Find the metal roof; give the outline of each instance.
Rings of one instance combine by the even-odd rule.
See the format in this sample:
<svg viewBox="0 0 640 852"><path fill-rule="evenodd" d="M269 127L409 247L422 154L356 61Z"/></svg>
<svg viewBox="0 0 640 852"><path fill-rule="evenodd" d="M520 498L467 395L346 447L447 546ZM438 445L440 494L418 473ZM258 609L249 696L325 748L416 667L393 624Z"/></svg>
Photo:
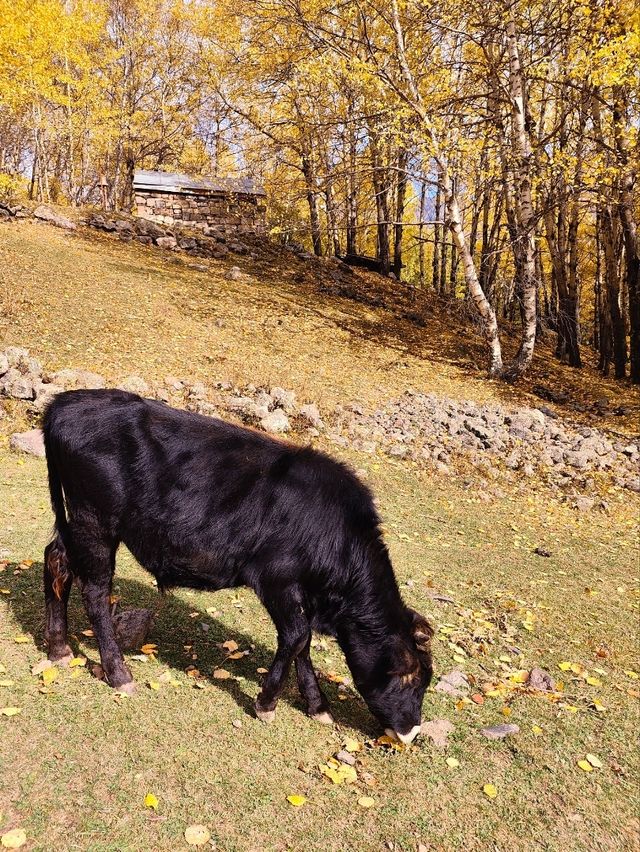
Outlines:
<svg viewBox="0 0 640 852"><path fill-rule="evenodd" d="M139 170L134 172L133 190L194 193L201 192L234 193L256 195L266 195L263 187L251 178L217 178L193 177L183 174L158 171Z"/></svg>

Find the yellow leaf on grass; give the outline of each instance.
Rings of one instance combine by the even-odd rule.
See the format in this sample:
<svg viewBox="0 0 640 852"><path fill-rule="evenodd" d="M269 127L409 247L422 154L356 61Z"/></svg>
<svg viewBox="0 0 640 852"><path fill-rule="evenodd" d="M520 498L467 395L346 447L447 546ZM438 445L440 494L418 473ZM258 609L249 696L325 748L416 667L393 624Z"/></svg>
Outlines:
<svg viewBox="0 0 640 852"><path fill-rule="evenodd" d="M12 680L0 680L0 687L10 687L14 685L14 681Z"/></svg>
<svg viewBox="0 0 640 852"><path fill-rule="evenodd" d="M260 667L256 669L256 672L259 674L264 674L268 673L268 669L263 667Z"/></svg>
<svg viewBox="0 0 640 852"><path fill-rule="evenodd" d="M458 760L452 757L450 757L446 759L446 764L451 768L457 768L461 765L460 764Z"/></svg>
<svg viewBox="0 0 640 852"><path fill-rule="evenodd" d="M528 680L529 672L525 670L520 670L510 676L510 680L515 683L522 684Z"/></svg>
<svg viewBox="0 0 640 852"><path fill-rule="evenodd" d="M530 621L522 621L521 624L527 631L533 631L534 627L533 623Z"/></svg>
<svg viewBox="0 0 640 852"><path fill-rule="evenodd" d="M157 681L149 681L148 684L149 688L155 691L159 691L161 686L159 682Z"/></svg>
<svg viewBox="0 0 640 852"><path fill-rule="evenodd" d="M578 674L578 675L583 673L584 669L582 666L576 663L572 663L570 667L570 669L573 673Z"/></svg>
<svg viewBox="0 0 640 852"><path fill-rule="evenodd" d="M158 806L158 798L152 793L147 793L144 798L144 806L153 810L157 810Z"/></svg>
<svg viewBox="0 0 640 852"><path fill-rule="evenodd" d="M198 846L202 846L208 843L211 837L209 830L205 826L198 824L187 827L184 833L185 840L188 845Z"/></svg>
<svg viewBox="0 0 640 852"><path fill-rule="evenodd" d="M595 755L590 753L586 755L586 759L589 763L589 764L595 768L602 768L603 765L600 759Z"/></svg>
<svg viewBox="0 0 640 852"><path fill-rule="evenodd" d="M230 654L229 653L228 659L233 660L237 660L243 658L246 654L242 651L237 651Z"/></svg>
<svg viewBox="0 0 640 852"><path fill-rule="evenodd" d="M11 717L21 713L21 708L11 706L3 708L0 709L0 714L9 717Z"/></svg>
<svg viewBox="0 0 640 852"><path fill-rule="evenodd" d="M222 643L222 647L231 653L237 651L239 647L237 643L233 640L228 640Z"/></svg>
<svg viewBox="0 0 640 852"><path fill-rule="evenodd" d="M363 796L358 799L358 803L361 807L369 809L375 805L375 800L372 798L367 796Z"/></svg>
<svg viewBox="0 0 640 852"><path fill-rule="evenodd" d="M30 640L28 636L23 635L19 635L19 636L14 637L14 642L20 644L28 643Z"/></svg>
<svg viewBox="0 0 640 852"><path fill-rule="evenodd" d="M565 661L559 663L559 668L563 671L569 671L571 668L571 663L567 661Z"/></svg>
<svg viewBox="0 0 640 852"><path fill-rule="evenodd" d="M80 632L85 636L88 637L93 637L94 633L92 629L86 629Z"/></svg>
<svg viewBox="0 0 640 852"><path fill-rule="evenodd" d="M20 828L16 828L7 832L0 837L0 842L4 848L13 849L18 849L26 843L27 836L25 830Z"/></svg>
<svg viewBox="0 0 640 852"><path fill-rule="evenodd" d="M142 653L147 655L154 654L157 650L157 644L153 643L145 643L140 649Z"/></svg>
<svg viewBox="0 0 640 852"><path fill-rule="evenodd" d="M86 665L87 659L84 657L73 657L69 663L69 668L81 667Z"/></svg>
<svg viewBox="0 0 640 852"><path fill-rule="evenodd" d="M288 795L287 799L290 804L296 807L300 807L307 801L305 796L296 794Z"/></svg>
<svg viewBox="0 0 640 852"><path fill-rule="evenodd" d="M347 752L352 753L356 752L361 750L362 746L360 742L355 739L349 738L344 741L344 748Z"/></svg>
<svg viewBox="0 0 640 852"><path fill-rule="evenodd" d="M485 795L491 799L495 799L497 797L498 793L497 789L494 785L489 783L483 786L483 791Z"/></svg>
<svg viewBox="0 0 640 852"><path fill-rule="evenodd" d="M454 661L458 662L459 663L465 663L466 661L465 657L459 654L455 654L453 657Z"/></svg>
<svg viewBox="0 0 640 852"><path fill-rule="evenodd" d="M584 771L588 773L593 771L593 767L592 766L587 760L583 759L578 761L577 760L577 765Z"/></svg>
<svg viewBox="0 0 640 852"><path fill-rule="evenodd" d="M585 679L587 684L597 687L602 686L602 681L596 677L590 676Z"/></svg>
<svg viewBox="0 0 640 852"><path fill-rule="evenodd" d="M606 711L606 707L596 699L593 704L594 708L597 712L604 712Z"/></svg>
<svg viewBox="0 0 640 852"><path fill-rule="evenodd" d="M319 764L319 770L335 784L352 783L357 780L357 774L354 768L331 759L325 764Z"/></svg>
<svg viewBox="0 0 640 852"><path fill-rule="evenodd" d="M535 725L532 725L532 732L533 732L535 736L539 736L543 734L543 729L537 725L533 724Z"/></svg>
<svg viewBox="0 0 640 852"><path fill-rule="evenodd" d="M43 671L41 675L43 684L47 686L51 685L57 679L59 672L56 666L51 666Z"/></svg>
<svg viewBox="0 0 640 852"><path fill-rule="evenodd" d="M635 671L631 670L625 670L624 673L630 678L635 680L638 679L639 675Z"/></svg>
<svg viewBox="0 0 640 852"><path fill-rule="evenodd" d="M213 675L214 679L227 679L231 677L231 673L222 668L214 670Z"/></svg>

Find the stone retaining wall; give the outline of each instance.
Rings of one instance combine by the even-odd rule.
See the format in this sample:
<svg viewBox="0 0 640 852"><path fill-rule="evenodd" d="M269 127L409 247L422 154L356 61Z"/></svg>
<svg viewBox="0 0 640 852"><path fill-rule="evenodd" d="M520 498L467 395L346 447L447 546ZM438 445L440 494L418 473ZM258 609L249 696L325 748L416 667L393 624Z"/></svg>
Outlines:
<svg viewBox="0 0 640 852"><path fill-rule="evenodd" d="M148 192L138 189L135 194L134 209L137 216L166 225L213 226L227 233L251 233L264 234L266 229L265 220L266 206L262 197L248 194L220 193L201 193Z"/></svg>

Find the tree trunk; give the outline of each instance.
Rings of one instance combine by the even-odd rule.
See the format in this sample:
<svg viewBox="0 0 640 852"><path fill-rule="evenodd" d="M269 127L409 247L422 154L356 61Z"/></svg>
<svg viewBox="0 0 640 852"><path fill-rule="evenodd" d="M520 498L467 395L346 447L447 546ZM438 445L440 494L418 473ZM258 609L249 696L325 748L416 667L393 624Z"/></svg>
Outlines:
<svg viewBox="0 0 640 852"><path fill-rule="evenodd" d="M301 156L302 171L304 176L307 202L309 207L310 224L310 228L313 250L316 256L322 256L322 248L321 229L317 198L317 186L315 172L311 156L305 149Z"/></svg>
<svg viewBox="0 0 640 852"><path fill-rule="evenodd" d="M436 192L434 218L435 222L434 227L433 254L432 261L432 284L433 288L436 293L440 293L440 247L442 228L439 223L441 219L442 197L442 191L439 183L438 183Z"/></svg>
<svg viewBox="0 0 640 852"><path fill-rule="evenodd" d="M398 157L398 175L396 193L396 220L394 226L394 251L393 270L397 279L401 281L402 269L402 248L403 226L407 181L407 173L408 153L407 149L403 147L399 152Z"/></svg>

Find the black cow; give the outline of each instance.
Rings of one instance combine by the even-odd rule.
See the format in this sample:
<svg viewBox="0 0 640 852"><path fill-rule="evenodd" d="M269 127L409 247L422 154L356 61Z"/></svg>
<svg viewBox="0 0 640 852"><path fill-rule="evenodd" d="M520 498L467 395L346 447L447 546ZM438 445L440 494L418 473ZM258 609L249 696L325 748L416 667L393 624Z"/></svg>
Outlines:
<svg viewBox="0 0 640 852"><path fill-rule="evenodd" d="M269 612L278 632L277 652L256 701L257 717L270 722L291 663L295 661L299 688L311 717L331 724L329 705L319 686L309 655L312 630L337 637L357 686L374 715L403 741L412 741L419 729L422 698L432 676L429 623L402 602L370 492L346 466L308 447L300 447L219 420L184 412L119 390L79 390L59 394L45 411L44 430L50 489L57 529L45 552L46 639L51 660L59 660L72 652L67 643L67 603L72 580L77 580L99 647L102 666L109 685L132 692L132 678L116 642L109 604L116 551L121 541L156 579L160 591L174 585L213 590L239 586L251 587Z"/></svg>

